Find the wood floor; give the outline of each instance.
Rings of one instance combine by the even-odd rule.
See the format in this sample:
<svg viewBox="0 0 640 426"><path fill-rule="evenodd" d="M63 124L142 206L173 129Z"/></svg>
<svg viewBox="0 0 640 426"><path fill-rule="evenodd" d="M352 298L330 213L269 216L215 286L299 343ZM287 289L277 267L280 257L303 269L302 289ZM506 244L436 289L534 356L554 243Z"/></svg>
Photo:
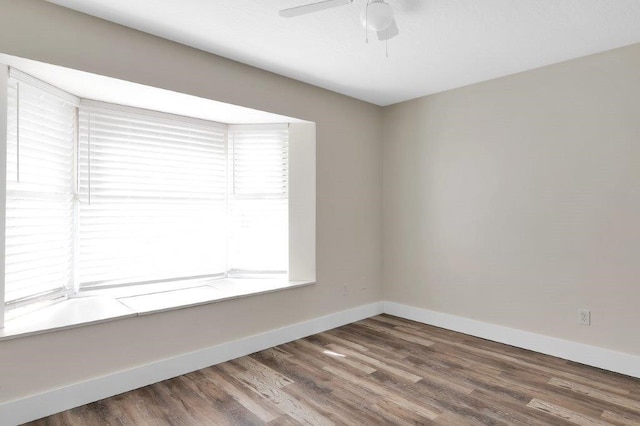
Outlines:
<svg viewBox="0 0 640 426"><path fill-rule="evenodd" d="M381 315L133 391L37 421L33 425L251 425L267 424L356 425L426 424L461 425L466 424L577 425L640 425L640 380L544 355L385 315Z"/></svg>

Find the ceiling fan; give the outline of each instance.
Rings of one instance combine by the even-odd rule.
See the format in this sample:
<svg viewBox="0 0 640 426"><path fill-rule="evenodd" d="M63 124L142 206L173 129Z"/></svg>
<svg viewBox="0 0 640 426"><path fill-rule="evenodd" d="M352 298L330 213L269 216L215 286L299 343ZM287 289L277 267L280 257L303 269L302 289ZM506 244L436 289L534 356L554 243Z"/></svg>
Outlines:
<svg viewBox="0 0 640 426"><path fill-rule="evenodd" d="M391 6L383 0L367 0L366 5L361 14L361 21L366 30L371 30L376 32L378 39L382 41L388 40L398 35L399 31L394 16L393 10ZM317 2L281 10L279 13L281 17L290 18L321 11L327 9L350 4L355 0L324 0Z"/></svg>

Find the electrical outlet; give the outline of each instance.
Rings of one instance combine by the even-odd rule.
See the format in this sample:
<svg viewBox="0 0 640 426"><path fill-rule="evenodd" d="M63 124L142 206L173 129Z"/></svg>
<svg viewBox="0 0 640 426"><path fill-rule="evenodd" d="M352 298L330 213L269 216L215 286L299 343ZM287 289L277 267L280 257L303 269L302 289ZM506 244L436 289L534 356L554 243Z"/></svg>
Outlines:
<svg viewBox="0 0 640 426"><path fill-rule="evenodd" d="M580 325L585 325L589 326L591 322L591 315L589 310L580 310L579 312L579 316L578 320Z"/></svg>
<svg viewBox="0 0 640 426"><path fill-rule="evenodd" d="M343 286L343 295L348 295L349 293L349 288L348 284L344 283Z"/></svg>

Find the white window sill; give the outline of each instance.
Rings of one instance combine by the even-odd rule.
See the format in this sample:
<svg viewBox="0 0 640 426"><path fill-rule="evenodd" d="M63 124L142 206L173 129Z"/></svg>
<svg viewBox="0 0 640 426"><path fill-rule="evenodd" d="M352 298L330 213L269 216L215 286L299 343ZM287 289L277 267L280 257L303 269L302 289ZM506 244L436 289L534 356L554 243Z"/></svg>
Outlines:
<svg viewBox="0 0 640 426"><path fill-rule="evenodd" d="M4 328L0 329L0 341L83 326L120 319L185 308L232 299L311 285L314 281L294 281L255 279L232 279L226 278L195 286L152 293L118 297L104 293L94 292L89 295L75 297L28 314L23 315L5 322Z"/></svg>

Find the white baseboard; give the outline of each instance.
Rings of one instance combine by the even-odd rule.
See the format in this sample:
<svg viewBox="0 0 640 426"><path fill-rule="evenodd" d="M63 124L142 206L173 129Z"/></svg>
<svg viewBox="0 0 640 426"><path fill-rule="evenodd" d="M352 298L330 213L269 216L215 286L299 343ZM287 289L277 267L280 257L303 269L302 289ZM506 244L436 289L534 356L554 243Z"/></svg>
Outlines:
<svg viewBox="0 0 640 426"><path fill-rule="evenodd" d="M346 310L248 337L139 367L86 381L6 403L0 405L0 426L14 425L34 420L69 409L135 389L259 351L383 313L383 301Z"/></svg>
<svg viewBox="0 0 640 426"><path fill-rule="evenodd" d="M384 302L384 313L419 322L526 349L627 375L640 379L640 356L615 351L529 332L452 315L391 302Z"/></svg>

